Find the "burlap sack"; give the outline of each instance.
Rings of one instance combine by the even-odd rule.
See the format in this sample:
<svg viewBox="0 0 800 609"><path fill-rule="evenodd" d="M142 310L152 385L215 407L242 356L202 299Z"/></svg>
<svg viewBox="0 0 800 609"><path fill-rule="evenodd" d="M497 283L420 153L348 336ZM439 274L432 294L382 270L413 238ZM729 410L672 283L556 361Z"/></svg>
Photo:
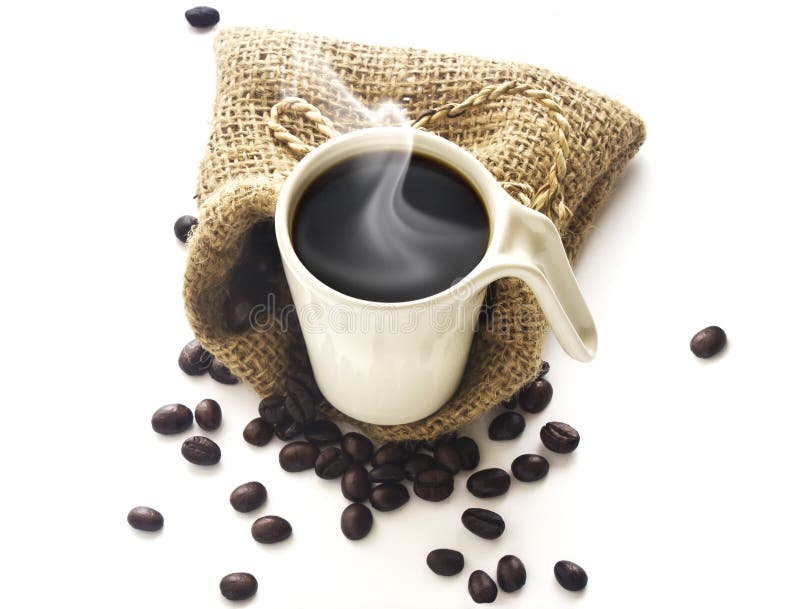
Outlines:
<svg viewBox="0 0 800 609"><path fill-rule="evenodd" d="M474 153L521 203L539 208L556 222L571 260L575 258L598 208L627 164L646 138L642 120L618 103L539 68L526 65L417 50L363 45L293 32L238 28L222 30L216 40L218 83L210 137L198 184L199 225L190 237L184 288L186 313L197 338L214 355L262 396L281 392L300 333L255 327L239 335L227 331L222 312L231 270L240 256L247 231L257 222L271 218L281 184L304 150L326 140L324 115L336 131L344 132L386 121L379 110L387 100L401 106L410 118L424 117L419 123ZM496 281L492 290L491 324L483 322L476 335L461 387L446 405L427 419L406 425L380 426L352 423L378 440L432 438L461 427L494 405L509 398L537 375L546 324L530 290L518 279ZM319 108L291 101L276 108L270 125L270 111L278 101L294 95ZM327 406L325 415L345 418Z"/></svg>

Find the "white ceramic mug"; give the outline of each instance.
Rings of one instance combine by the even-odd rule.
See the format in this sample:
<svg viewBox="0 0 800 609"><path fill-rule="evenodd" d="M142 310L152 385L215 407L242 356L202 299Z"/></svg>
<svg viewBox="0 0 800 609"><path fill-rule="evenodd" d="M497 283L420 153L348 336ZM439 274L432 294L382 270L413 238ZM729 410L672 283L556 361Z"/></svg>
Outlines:
<svg viewBox="0 0 800 609"><path fill-rule="evenodd" d="M597 339L594 323L574 276L555 225L544 215L523 206L504 191L487 169L470 153L445 139L430 133L404 127L380 127L355 131L332 139L307 154L289 175L278 197L275 219L278 246L315 377L324 397L341 412L364 422L387 425L412 422L434 413L454 394L463 374L486 288L493 280L510 276L521 278L530 286L559 343L571 357L587 362L594 356ZM312 275L296 255L291 240L291 223L298 201L309 184L328 169L346 159L357 155L395 150L416 152L438 160L459 173L481 196L489 217L489 241L483 258L467 276L445 291L415 301L386 303L361 300L336 291Z"/></svg>

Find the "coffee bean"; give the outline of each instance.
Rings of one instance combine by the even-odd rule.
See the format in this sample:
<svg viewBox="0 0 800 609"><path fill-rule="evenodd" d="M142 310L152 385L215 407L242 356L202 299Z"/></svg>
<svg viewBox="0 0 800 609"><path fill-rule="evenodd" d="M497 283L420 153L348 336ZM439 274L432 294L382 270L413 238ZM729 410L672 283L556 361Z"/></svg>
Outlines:
<svg viewBox="0 0 800 609"><path fill-rule="evenodd" d="M460 458L461 468L465 470L473 470L479 465L480 459L480 453L478 445L472 438L464 436L459 438L455 441L455 447Z"/></svg>
<svg viewBox="0 0 800 609"><path fill-rule="evenodd" d="M221 424L222 416L221 408L218 402L212 399L203 399L195 406L194 416L199 426L206 431L213 431L219 428Z"/></svg>
<svg viewBox="0 0 800 609"><path fill-rule="evenodd" d="M212 355L201 346L198 340L192 340L183 347L179 355L178 362L179 366L184 373L193 376L197 376L205 374L212 365L214 359Z"/></svg>
<svg viewBox="0 0 800 609"><path fill-rule="evenodd" d="M300 435L303 430L303 425L291 419L276 424L274 430L276 436L283 441L288 441Z"/></svg>
<svg viewBox="0 0 800 609"><path fill-rule="evenodd" d="M340 521L341 530L346 537L351 540L359 540L365 537L371 530L373 523L373 516L371 510L361 503L352 503L343 510Z"/></svg>
<svg viewBox="0 0 800 609"><path fill-rule="evenodd" d="M257 519L251 526L251 533L253 537L257 542L267 544L276 543L285 540L291 535L292 531L291 525L288 521L281 517L273 515L269 515Z"/></svg>
<svg viewBox="0 0 800 609"><path fill-rule="evenodd" d="M294 441L284 446L279 453L279 462L281 467L288 472L300 472L314 467L317 458L319 454L319 449L314 445L310 443L302 441Z"/></svg>
<svg viewBox="0 0 800 609"><path fill-rule="evenodd" d="M256 481L252 481L241 485L237 487L231 492L230 499L230 503L235 510L243 513L252 511L262 506L267 501L267 491L263 484Z"/></svg>
<svg viewBox="0 0 800 609"><path fill-rule="evenodd" d="M342 435L340 429L334 422L323 419L308 423L304 427L303 432L307 441L311 442L319 446L338 443L342 440Z"/></svg>
<svg viewBox="0 0 800 609"><path fill-rule="evenodd" d="M512 398L501 403L500 405L509 410L511 410L515 409L518 405L517 395L514 395Z"/></svg>
<svg viewBox="0 0 800 609"><path fill-rule="evenodd" d="M324 399L322 394L318 387L315 379L312 373L303 371L295 371L290 374L287 380L287 386L289 385L289 381L301 385L311 396L316 403L320 402Z"/></svg>
<svg viewBox="0 0 800 609"><path fill-rule="evenodd" d="M435 573L442 576L450 576L458 574L463 570L464 564L464 557L462 553L458 551L449 549L437 549L432 551L427 555L426 562L429 568Z"/></svg>
<svg viewBox="0 0 800 609"><path fill-rule="evenodd" d="M509 411L498 415L490 424L488 434L490 439L500 441L508 440L517 438L524 430L525 426L525 420L523 416L517 412L513 411Z"/></svg>
<svg viewBox="0 0 800 609"><path fill-rule="evenodd" d="M439 436L433 440L426 440L421 442L420 445L421 448L430 452L433 453L438 445L443 442L451 442L455 441L458 437L457 432L449 432Z"/></svg>
<svg viewBox="0 0 800 609"><path fill-rule="evenodd" d="M496 497L505 494L509 488L510 484L510 476L504 470L497 468L488 468L474 473L467 479L467 488L470 493L479 498L487 498Z"/></svg>
<svg viewBox="0 0 800 609"><path fill-rule="evenodd" d="M239 384L239 379L231 373L229 369L216 359L214 359L209 369L209 376L216 381L222 384L231 385Z"/></svg>
<svg viewBox="0 0 800 609"><path fill-rule="evenodd" d="M560 422L550 422L541 428L540 433L540 437L544 445L553 452L565 454L573 452L577 447L580 440L580 436L578 432L568 424Z"/></svg>
<svg viewBox="0 0 800 609"><path fill-rule="evenodd" d="M330 446L323 449L316 458L314 466L316 474L321 478L326 479L335 479L342 475L349 466L351 462L348 456L341 451L338 447Z"/></svg>
<svg viewBox="0 0 800 609"><path fill-rule="evenodd" d="M435 468L435 463L434 458L430 455L420 453L416 453L407 460L404 466L405 478L411 481L415 481L420 473Z"/></svg>
<svg viewBox="0 0 800 609"><path fill-rule="evenodd" d="M475 603L490 603L494 602L497 596L497 586L488 574L481 570L476 570L470 576L468 582L468 592Z"/></svg>
<svg viewBox="0 0 800 609"><path fill-rule="evenodd" d="M415 494L423 500L436 502L445 500L453 493L454 485L453 474L444 470L438 469L432 469L420 473L414 483L413 487Z"/></svg>
<svg viewBox="0 0 800 609"><path fill-rule="evenodd" d="M176 220L173 227L174 233L177 239L186 244L190 233L198 224L198 219L190 215L183 215Z"/></svg>
<svg viewBox="0 0 800 609"><path fill-rule="evenodd" d="M529 385L522 389L518 396L518 402L521 409L530 413L540 413L550 402L553 395L553 388L549 381L543 378L538 378Z"/></svg>
<svg viewBox="0 0 800 609"><path fill-rule="evenodd" d="M539 480L545 477L549 470L549 462L544 457L534 454L523 454L514 459L511 466L511 471L515 478L523 482L530 482Z"/></svg>
<svg viewBox="0 0 800 609"><path fill-rule="evenodd" d="M196 28L208 28L214 26L219 22L220 18L219 12L214 8L203 6L198 6L185 11L185 17L190 25Z"/></svg>
<svg viewBox="0 0 800 609"><path fill-rule="evenodd" d="M341 446L344 452L348 454L355 463L363 463L369 461L372 457L374 448L372 442L365 436L361 434L353 432L349 432L342 437Z"/></svg>
<svg viewBox="0 0 800 609"><path fill-rule="evenodd" d="M588 577L584 569L578 565L570 561L563 560L556 563L554 567L554 573L557 580L560 585L567 590L576 592L584 589L588 582Z"/></svg>
<svg viewBox="0 0 800 609"><path fill-rule="evenodd" d="M342 494L349 500L355 502L360 502L365 500L369 497L371 486L367 471L361 464L351 464L345 471L342 477L341 486Z"/></svg>
<svg viewBox="0 0 800 609"><path fill-rule="evenodd" d="M291 418L300 423L307 423L313 421L317 415L317 405L315 399L305 386L291 378L287 380L287 394L285 402L285 408Z"/></svg>
<svg viewBox="0 0 800 609"><path fill-rule="evenodd" d="M443 442L438 444L434 451L434 458L438 467L452 474L458 473L461 468L461 458L454 442Z"/></svg>
<svg viewBox="0 0 800 609"><path fill-rule="evenodd" d="M372 460L373 466L376 467L387 464L404 465L411 455L405 447L396 442L387 442L377 449L373 455Z"/></svg>
<svg viewBox="0 0 800 609"><path fill-rule="evenodd" d="M395 464L388 464L371 469L369 473L369 478L371 483L396 482L402 482L405 478L405 471L403 467Z"/></svg>
<svg viewBox="0 0 800 609"><path fill-rule="evenodd" d="M259 417L250 421L245 427L242 434L245 441L255 446L265 446L272 438L274 434L274 426Z"/></svg>
<svg viewBox="0 0 800 609"><path fill-rule="evenodd" d="M410 455L416 453L419 448L421 443L416 440L405 440L397 442L399 443L397 444L407 451Z"/></svg>
<svg viewBox="0 0 800 609"><path fill-rule="evenodd" d="M548 361L542 360L539 371L538 371L536 379L543 377L549 373L550 369L550 365Z"/></svg>
<svg viewBox="0 0 800 609"><path fill-rule="evenodd" d="M497 579L500 589L508 593L516 591L523 587L526 582L527 575L525 567L521 560L517 557L512 555L506 555L499 560L497 568Z"/></svg>
<svg viewBox="0 0 800 609"><path fill-rule="evenodd" d="M152 508L144 506L138 506L130 510L127 516L127 521L131 527L138 530L150 532L158 531L163 527L164 521L162 514L156 510Z"/></svg>
<svg viewBox="0 0 800 609"><path fill-rule="evenodd" d="M691 340L690 345L691 350L698 358L709 358L719 353L725 346L727 342L727 337L725 332L719 326L710 326L697 332Z"/></svg>
<svg viewBox="0 0 800 609"><path fill-rule="evenodd" d="M251 317L257 304L254 298L249 294L236 292L230 295L224 305L224 315L227 328L232 332L237 333L241 333L251 328L253 324Z"/></svg>
<svg viewBox="0 0 800 609"><path fill-rule="evenodd" d="M485 539L495 539L501 536L505 528L505 523L502 517L498 514L492 511L480 508L469 508L463 512L461 519L464 526L474 534Z"/></svg>
<svg viewBox="0 0 800 609"><path fill-rule="evenodd" d="M233 601L245 600L255 595L258 585L256 578L252 574L241 572L228 574L222 578L219 585L221 594L227 599Z"/></svg>
<svg viewBox="0 0 800 609"><path fill-rule="evenodd" d="M168 404L156 410L151 418L151 426L155 432L166 435L171 435L184 432L192 425L193 419L192 411L184 405L180 404Z"/></svg>
<svg viewBox="0 0 800 609"><path fill-rule="evenodd" d="M403 485L396 483L385 483L379 485L372 489L369 497L371 505L376 509L383 512L397 509L405 504L409 499L409 494L407 490Z"/></svg>
<svg viewBox="0 0 800 609"><path fill-rule="evenodd" d="M184 441L181 448L181 452L185 459L193 464L205 466L217 464L220 460L221 456L221 451L219 446L207 437L199 436L193 436Z"/></svg>
<svg viewBox="0 0 800 609"><path fill-rule="evenodd" d="M263 398L259 404L259 415L266 421L275 425L289 421L290 417L285 408L285 396L274 395Z"/></svg>

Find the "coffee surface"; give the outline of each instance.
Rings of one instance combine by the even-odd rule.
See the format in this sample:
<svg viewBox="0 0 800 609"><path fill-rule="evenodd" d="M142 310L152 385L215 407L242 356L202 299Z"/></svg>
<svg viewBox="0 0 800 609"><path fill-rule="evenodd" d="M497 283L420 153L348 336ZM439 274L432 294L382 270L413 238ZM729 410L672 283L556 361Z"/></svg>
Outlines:
<svg viewBox="0 0 800 609"><path fill-rule="evenodd" d="M489 224L484 204L470 184L454 170L425 156L403 152L379 152L352 157L330 168L311 183L299 201L291 229L294 248L301 261L312 274L335 290L360 299L382 302L399 302L420 299L447 289L470 272L483 257L489 237Z"/></svg>

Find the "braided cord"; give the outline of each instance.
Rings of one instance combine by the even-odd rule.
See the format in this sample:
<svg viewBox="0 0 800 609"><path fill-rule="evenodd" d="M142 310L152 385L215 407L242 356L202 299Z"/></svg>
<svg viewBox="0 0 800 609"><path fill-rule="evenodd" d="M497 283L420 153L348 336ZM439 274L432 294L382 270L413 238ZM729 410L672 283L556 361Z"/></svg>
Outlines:
<svg viewBox="0 0 800 609"><path fill-rule="evenodd" d="M287 97L272 106L269 119L267 125L276 140L284 144L299 156L303 156L314 148L305 143L283 126L279 119L281 115L292 112L301 114L324 136L329 139L338 135L331 121L323 115L317 107L301 98L295 97Z"/></svg>

